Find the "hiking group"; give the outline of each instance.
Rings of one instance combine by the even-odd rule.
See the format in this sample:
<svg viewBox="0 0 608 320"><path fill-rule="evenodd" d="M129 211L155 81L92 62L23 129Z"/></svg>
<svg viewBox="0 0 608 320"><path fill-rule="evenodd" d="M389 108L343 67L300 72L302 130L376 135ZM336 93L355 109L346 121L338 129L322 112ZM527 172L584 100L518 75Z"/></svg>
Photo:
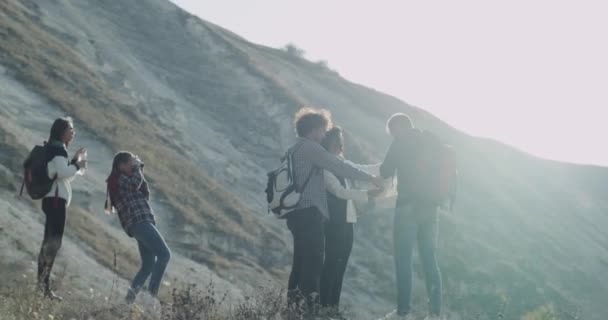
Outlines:
<svg viewBox="0 0 608 320"><path fill-rule="evenodd" d="M308 318L323 316L334 319L344 318L340 311L340 299L344 275L354 242L354 226L360 213L372 208L377 199L387 195L386 189L396 178L398 195L395 208L393 233L397 296L397 309L386 318L412 319L411 308L413 248L417 243L424 272L430 307L429 318L434 319L441 315L441 277L436 258L438 210L439 206L453 206L457 174L453 151L432 134L415 128L407 115L399 113L389 117L386 127L393 141L382 163L371 165L358 165L344 158L344 141L342 129L332 125L329 111L304 108L295 114L296 142L286 153L279 168L269 173L266 192L270 210L278 217L284 219L293 237L293 261L288 283L288 303ZM72 197L71 182L87 170L86 149L81 148L69 159L67 149L75 136L72 118L58 118L52 125L48 142L33 149L24 163L24 187L32 198L42 200L42 210L46 217L43 240L38 260L38 286L43 295L54 300L62 300L51 288L50 279L51 271L62 242L67 213ZM141 258L141 266L127 291L125 301L132 304L148 279L150 279L147 291L151 297L156 297L171 254L168 246L156 227L154 213L150 205L150 189L144 175L144 163L134 154L122 151L116 154L107 180L106 213L116 213L126 234L136 240ZM355 188L357 181L368 182L372 187L367 189Z"/></svg>
<svg viewBox="0 0 608 320"><path fill-rule="evenodd" d="M456 190L457 176L455 156L452 148L444 144L432 133L415 128L409 116L401 113L395 114L387 120L386 128L393 140L383 162L375 165L358 165L344 159L344 141L341 128L333 125L328 111L304 108L296 114L294 122L298 138L294 145L287 151L279 168L269 173L267 192L269 208L277 217L286 219L286 223L293 236L293 262L288 284L288 300L290 304L302 307L304 313L313 318L320 314L336 319L344 318L340 311L340 297L344 275L353 244L353 226L357 219L357 208L373 205L378 197L386 196L386 186L397 180L397 198L395 207L393 236L397 294L397 309L384 319L413 319L411 307L413 250L417 242L423 268L429 303L429 319L440 319L442 301L441 276L436 257L438 230L438 209L442 206L451 211ZM370 182L374 187L367 189L354 188L356 180Z"/></svg>
<svg viewBox="0 0 608 320"><path fill-rule="evenodd" d="M46 217L43 240L38 260L38 286L43 295L53 300L61 301L63 299L52 291L50 283L51 271L62 241L68 208L71 202L72 194L71 183L77 175L83 175L87 167L86 150L81 147L69 161L67 148L75 136L72 118L59 118L54 121L48 141L42 146L36 146L32 151L24 163L24 181L21 192L26 188L29 195L34 199L42 199L42 210ZM170 250L155 225L154 213L149 203L150 195L148 184L144 176L144 164L137 156L127 152L119 152L114 157L110 174L107 179L107 195L105 209L106 213L116 212L124 231L137 242L141 260L141 268L135 276L127 292L125 301L132 304L149 277L148 293L153 297L157 295L162 278L170 258Z"/></svg>

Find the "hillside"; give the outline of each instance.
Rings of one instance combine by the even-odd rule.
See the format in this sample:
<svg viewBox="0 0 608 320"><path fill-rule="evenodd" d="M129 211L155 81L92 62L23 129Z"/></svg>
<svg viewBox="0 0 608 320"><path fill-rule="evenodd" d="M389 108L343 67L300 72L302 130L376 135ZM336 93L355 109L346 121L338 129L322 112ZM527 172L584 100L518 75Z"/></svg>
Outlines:
<svg viewBox="0 0 608 320"><path fill-rule="evenodd" d="M260 285L285 286L289 269L291 240L284 223L267 216L263 194L265 175L293 139L292 114L302 105L322 106L331 110L336 121L347 130L347 156L362 162L378 162L390 142L384 131L384 121L393 111L410 113L417 125L435 131L458 150L463 181L455 213L441 218L440 261L446 286L446 307L463 318L493 319L503 310L507 319L519 319L529 311L551 304L564 313L580 310L584 319L602 319L608 308L604 301L608 290L608 236L602 229L608 225L606 193L608 170L541 160L495 141L471 137L451 127L424 110L346 80L324 66L292 56L286 52L253 44L226 30L187 13L165 0L112 1L46 0L4 0L0 4L0 181L4 187L0 191L0 247L3 254L0 269L11 280L1 286L23 280L22 274L33 266L42 232L42 217L37 204L15 195L21 179L20 163L30 147L46 139L52 119L66 114L74 116L77 135L74 147L87 146L92 163L86 177L75 182L75 202L69 213L67 236L57 270L64 269L63 285L79 295L93 287L105 291L116 273L124 287L139 263L135 245L121 230L116 218L102 214L106 179L114 152L127 148L144 158L161 227L174 253L164 293L176 282L191 281L203 286L211 280L235 300ZM393 309L394 283L391 241L392 217L389 211L365 215L357 226L355 247L345 283L344 301L362 320ZM419 280L416 290L417 309L423 311L424 287Z"/></svg>

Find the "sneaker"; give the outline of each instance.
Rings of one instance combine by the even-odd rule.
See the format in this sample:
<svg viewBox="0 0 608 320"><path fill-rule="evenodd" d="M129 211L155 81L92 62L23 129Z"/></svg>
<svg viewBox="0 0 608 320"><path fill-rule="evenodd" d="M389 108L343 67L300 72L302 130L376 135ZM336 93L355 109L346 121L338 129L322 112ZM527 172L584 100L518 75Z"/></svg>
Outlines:
<svg viewBox="0 0 608 320"><path fill-rule="evenodd" d="M160 314L161 310L161 305L159 300L154 296L146 292L145 292L141 294L141 305L144 309L150 313L155 314Z"/></svg>
<svg viewBox="0 0 608 320"><path fill-rule="evenodd" d="M133 289L129 288L128 287L128 291L126 296L125 299L126 304L131 305L135 302L137 295L137 294Z"/></svg>

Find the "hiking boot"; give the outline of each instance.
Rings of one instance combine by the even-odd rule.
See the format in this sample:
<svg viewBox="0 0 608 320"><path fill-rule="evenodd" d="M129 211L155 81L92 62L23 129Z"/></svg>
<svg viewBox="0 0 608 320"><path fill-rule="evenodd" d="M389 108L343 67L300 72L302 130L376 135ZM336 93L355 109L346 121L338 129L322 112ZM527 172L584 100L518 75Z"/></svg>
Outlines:
<svg viewBox="0 0 608 320"><path fill-rule="evenodd" d="M43 298L46 298L50 300L59 302L63 301L63 298L52 291L49 284L41 281L40 280L37 286L39 291Z"/></svg>
<svg viewBox="0 0 608 320"><path fill-rule="evenodd" d="M60 296L54 293L52 290L49 289L44 291L44 297L53 301L55 301L59 302L63 301L63 298Z"/></svg>
<svg viewBox="0 0 608 320"><path fill-rule="evenodd" d="M129 288L126 296L125 299L126 304L131 305L135 302L137 295L137 294L133 289Z"/></svg>

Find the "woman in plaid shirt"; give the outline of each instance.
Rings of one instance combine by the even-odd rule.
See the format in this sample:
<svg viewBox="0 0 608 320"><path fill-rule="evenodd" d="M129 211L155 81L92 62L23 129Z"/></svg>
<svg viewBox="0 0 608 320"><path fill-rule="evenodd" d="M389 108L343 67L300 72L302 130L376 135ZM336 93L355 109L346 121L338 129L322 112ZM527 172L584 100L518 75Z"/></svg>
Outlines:
<svg viewBox="0 0 608 320"><path fill-rule="evenodd" d="M107 180L108 192L106 203L106 213L116 210L123 228L127 234L137 240L142 263L140 270L134 278L126 298L127 303L133 303L137 294L143 286L148 277L150 276L149 291L152 296L157 296L163 274L170 259L170 251L155 225L154 213L149 204L150 195L148 185L143 175L143 164L139 158L128 152L120 152L115 156L111 173Z"/></svg>

